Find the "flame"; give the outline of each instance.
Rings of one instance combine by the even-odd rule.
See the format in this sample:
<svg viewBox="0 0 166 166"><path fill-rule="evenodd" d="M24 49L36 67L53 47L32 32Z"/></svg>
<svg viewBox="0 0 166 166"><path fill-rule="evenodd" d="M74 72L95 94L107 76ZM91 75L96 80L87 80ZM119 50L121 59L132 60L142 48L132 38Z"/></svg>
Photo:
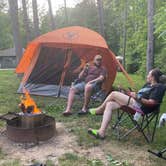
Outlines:
<svg viewBox="0 0 166 166"><path fill-rule="evenodd" d="M27 112L27 108L29 107L33 107L32 111L33 110L31 113L34 114L40 114L41 112L41 110L37 108L37 106L34 100L30 97L29 92L25 89L24 88L25 95L20 97L21 102L19 106L22 107L23 105L24 109L25 110L21 110L25 113Z"/></svg>

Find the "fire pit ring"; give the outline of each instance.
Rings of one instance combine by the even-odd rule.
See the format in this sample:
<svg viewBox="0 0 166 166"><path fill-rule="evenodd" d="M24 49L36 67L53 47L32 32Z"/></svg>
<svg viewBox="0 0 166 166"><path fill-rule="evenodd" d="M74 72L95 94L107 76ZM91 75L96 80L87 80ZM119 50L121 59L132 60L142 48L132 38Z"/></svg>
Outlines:
<svg viewBox="0 0 166 166"><path fill-rule="evenodd" d="M6 129L7 137L11 140L17 142L25 143L34 142L44 141L49 139L54 136L56 127L54 118L50 116L42 114L37 115L29 116L25 115L19 116L7 121ZM36 118L41 119L40 123L37 123L33 125L32 124L30 119L32 119L32 121L35 121ZM22 119L27 119L28 125L27 127L24 123L24 125L22 125Z"/></svg>

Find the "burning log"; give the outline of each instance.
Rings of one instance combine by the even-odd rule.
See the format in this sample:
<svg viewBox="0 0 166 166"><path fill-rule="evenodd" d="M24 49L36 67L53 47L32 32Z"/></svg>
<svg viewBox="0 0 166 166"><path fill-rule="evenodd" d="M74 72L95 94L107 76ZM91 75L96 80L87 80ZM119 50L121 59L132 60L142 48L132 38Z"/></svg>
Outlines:
<svg viewBox="0 0 166 166"><path fill-rule="evenodd" d="M23 94L20 98L21 102L19 105L19 106L23 113L36 114L40 114L43 112L39 109L38 108L35 102L30 96L28 91L26 90L25 89L25 93L24 97Z"/></svg>
<svg viewBox="0 0 166 166"><path fill-rule="evenodd" d="M25 94L20 97L21 103L20 102L19 106L23 114L21 117L21 123L22 127L27 128L31 128L33 127L42 125L43 123L44 114L42 112L37 106L34 100L30 97L29 93L25 88L24 90Z"/></svg>

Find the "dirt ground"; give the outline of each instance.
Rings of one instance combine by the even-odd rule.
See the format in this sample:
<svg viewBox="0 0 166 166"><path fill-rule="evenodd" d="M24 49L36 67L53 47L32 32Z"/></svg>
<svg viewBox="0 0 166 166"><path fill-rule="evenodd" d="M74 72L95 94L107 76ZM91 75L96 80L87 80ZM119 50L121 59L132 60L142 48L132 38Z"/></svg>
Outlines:
<svg viewBox="0 0 166 166"><path fill-rule="evenodd" d="M0 161L0 166L5 160L14 159L20 159L23 166L27 166L31 164L32 164L33 161L38 161L42 163L46 163L44 162L49 159L53 161L57 166L58 164L58 158L62 155L66 153L75 153L78 155L86 157L92 159L99 159L107 165L108 165L108 161L106 158L106 154L110 154L114 157L119 159L119 161L128 161L131 165L138 166L148 166L152 165L149 155L150 155L145 148L146 147L141 147L128 145L128 146L121 144L117 145L114 141L110 140L110 142L106 141L102 141L104 142L99 146L87 149L87 148L82 147L78 146L76 140L75 136L74 136L67 131L62 123L58 123L56 124L57 128L57 132L55 136L49 140L44 142L40 142L38 145L30 144L24 144L14 143L8 139L7 138L5 133L5 129L1 131L0 136L0 146L2 150L6 155L5 159Z"/></svg>

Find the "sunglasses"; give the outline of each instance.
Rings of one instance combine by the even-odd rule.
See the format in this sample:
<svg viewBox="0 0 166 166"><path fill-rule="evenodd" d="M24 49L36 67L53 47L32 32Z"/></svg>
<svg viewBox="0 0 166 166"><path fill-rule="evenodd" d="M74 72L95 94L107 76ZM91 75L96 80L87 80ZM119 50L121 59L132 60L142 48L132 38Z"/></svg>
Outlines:
<svg viewBox="0 0 166 166"><path fill-rule="evenodd" d="M96 61L102 61L101 57L100 59L96 59Z"/></svg>

